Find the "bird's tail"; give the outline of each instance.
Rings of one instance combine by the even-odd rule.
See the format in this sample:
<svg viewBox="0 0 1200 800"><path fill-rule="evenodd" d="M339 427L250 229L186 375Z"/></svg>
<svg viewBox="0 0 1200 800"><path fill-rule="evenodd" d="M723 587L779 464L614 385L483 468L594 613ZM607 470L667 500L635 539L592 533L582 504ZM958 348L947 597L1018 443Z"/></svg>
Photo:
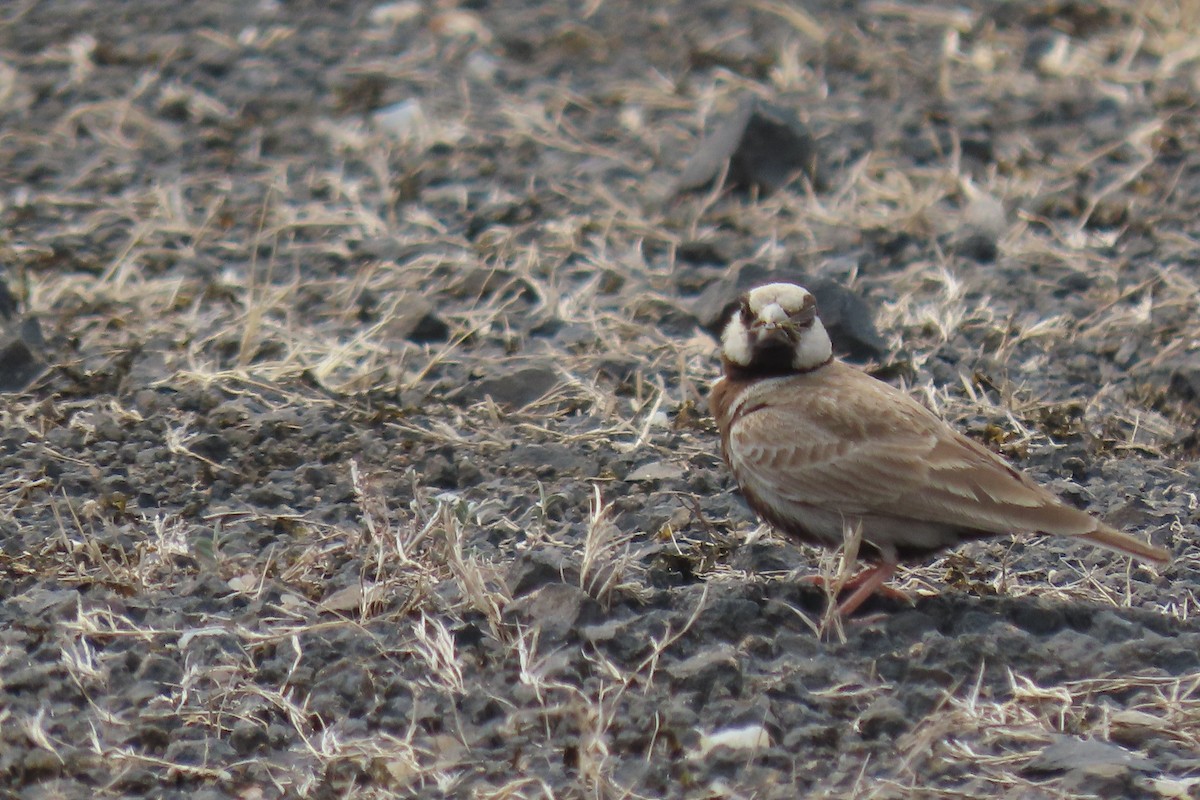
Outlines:
<svg viewBox="0 0 1200 800"><path fill-rule="evenodd" d="M1166 564L1172 559L1170 551L1121 532L1103 523L1098 523L1096 530L1077 536L1097 546L1147 562L1162 566Z"/></svg>

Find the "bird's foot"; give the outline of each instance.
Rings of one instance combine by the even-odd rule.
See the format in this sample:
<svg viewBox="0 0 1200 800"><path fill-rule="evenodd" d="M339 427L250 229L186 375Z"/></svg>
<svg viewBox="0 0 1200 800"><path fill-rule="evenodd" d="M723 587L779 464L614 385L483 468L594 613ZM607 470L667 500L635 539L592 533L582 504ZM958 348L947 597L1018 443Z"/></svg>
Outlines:
<svg viewBox="0 0 1200 800"><path fill-rule="evenodd" d="M885 584L894 573L897 565L882 563L867 568L845 580L839 587L837 580L822 576L806 576L801 581L826 588L836 587L840 601L837 608L837 614L843 619L848 619L870 596L877 595L909 605L914 603L913 598L907 593Z"/></svg>

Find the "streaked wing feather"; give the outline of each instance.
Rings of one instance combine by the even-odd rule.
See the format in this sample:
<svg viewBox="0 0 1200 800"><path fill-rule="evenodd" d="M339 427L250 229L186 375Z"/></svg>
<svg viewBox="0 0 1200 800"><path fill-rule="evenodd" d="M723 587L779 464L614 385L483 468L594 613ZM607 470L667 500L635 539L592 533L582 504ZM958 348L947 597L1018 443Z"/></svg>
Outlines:
<svg viewBox="0 0 1200 800"><path fill-rule="evenodd" d="M754 483L774 488L776 495L788 501L853 514L883 514L1000 533L1020 531L1078 535L1095 529L1092 517L1061 502L978 443L962 437L913 400L858 372L861 380L844 372L840 377L855 384L824 397L803 397L793 402L761 407L737 419L730 432L732 467ZM789 431L789 439L781 439L779 431Z"/></svg>
<svg viewBox="0 0 1200 800"><path fill-rule="evenodd" d="M751 483L770 485L778 495L791 501L854 514L865 514L894 506L899 499L922 488L928 469L924 457L933 444L932 438L923 442L917 438L895 441L884 459L862 438L850 438L816 422L794 415L787 406L772 406L759 409L739 419L730 432L730 458L735 472L745 475ZM783 441L777 434L782 430L791 432L794 437Z"/></svg>

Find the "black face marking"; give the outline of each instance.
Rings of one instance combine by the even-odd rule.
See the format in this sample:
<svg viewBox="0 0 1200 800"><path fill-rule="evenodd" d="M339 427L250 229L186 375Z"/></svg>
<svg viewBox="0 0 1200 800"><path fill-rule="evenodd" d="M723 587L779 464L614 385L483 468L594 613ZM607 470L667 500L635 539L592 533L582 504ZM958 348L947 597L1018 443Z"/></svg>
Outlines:
<svg viewBox="0 0 1200 800"><path fill-rule="evenodd" d="M794 346L790 341L775 339L776 340L754 342L752 360L747 367L747 371L761 375L772 375L787 374L795 371L792 366L795 350Z"/></svg>
<svg viewBox="0 0 1200 800"><path fill-rule="evenodd" d="M796 326L802 329L811 327L814 321L818 318L819 314L817 306L814 299L810 296L806 300L803 306L799 310L790 313L790 318Z"/></svg>

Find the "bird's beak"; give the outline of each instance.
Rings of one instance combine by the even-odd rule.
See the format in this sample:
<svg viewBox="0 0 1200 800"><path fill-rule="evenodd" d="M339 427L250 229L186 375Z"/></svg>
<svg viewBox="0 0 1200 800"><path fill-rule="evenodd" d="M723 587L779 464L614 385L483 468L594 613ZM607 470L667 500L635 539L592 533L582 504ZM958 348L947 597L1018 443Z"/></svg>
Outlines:
<svg viewBox="0 0 1200 800"><path fill-rule="evenodd" d="M771 304L761 310L753 327L760 345L767 344L791 345L794 341L795 330L789 317L778 304Z"/></svg>
<svg viewBox="0 0 1200 800"><path fill-rule="evenodd" d="M805 309L797 315L791 317L777 304L773 303L762 309L753 327L760 343L775 343L783 345L793 345L799 333L811 325L816 316L815 306Z"/></svg>

